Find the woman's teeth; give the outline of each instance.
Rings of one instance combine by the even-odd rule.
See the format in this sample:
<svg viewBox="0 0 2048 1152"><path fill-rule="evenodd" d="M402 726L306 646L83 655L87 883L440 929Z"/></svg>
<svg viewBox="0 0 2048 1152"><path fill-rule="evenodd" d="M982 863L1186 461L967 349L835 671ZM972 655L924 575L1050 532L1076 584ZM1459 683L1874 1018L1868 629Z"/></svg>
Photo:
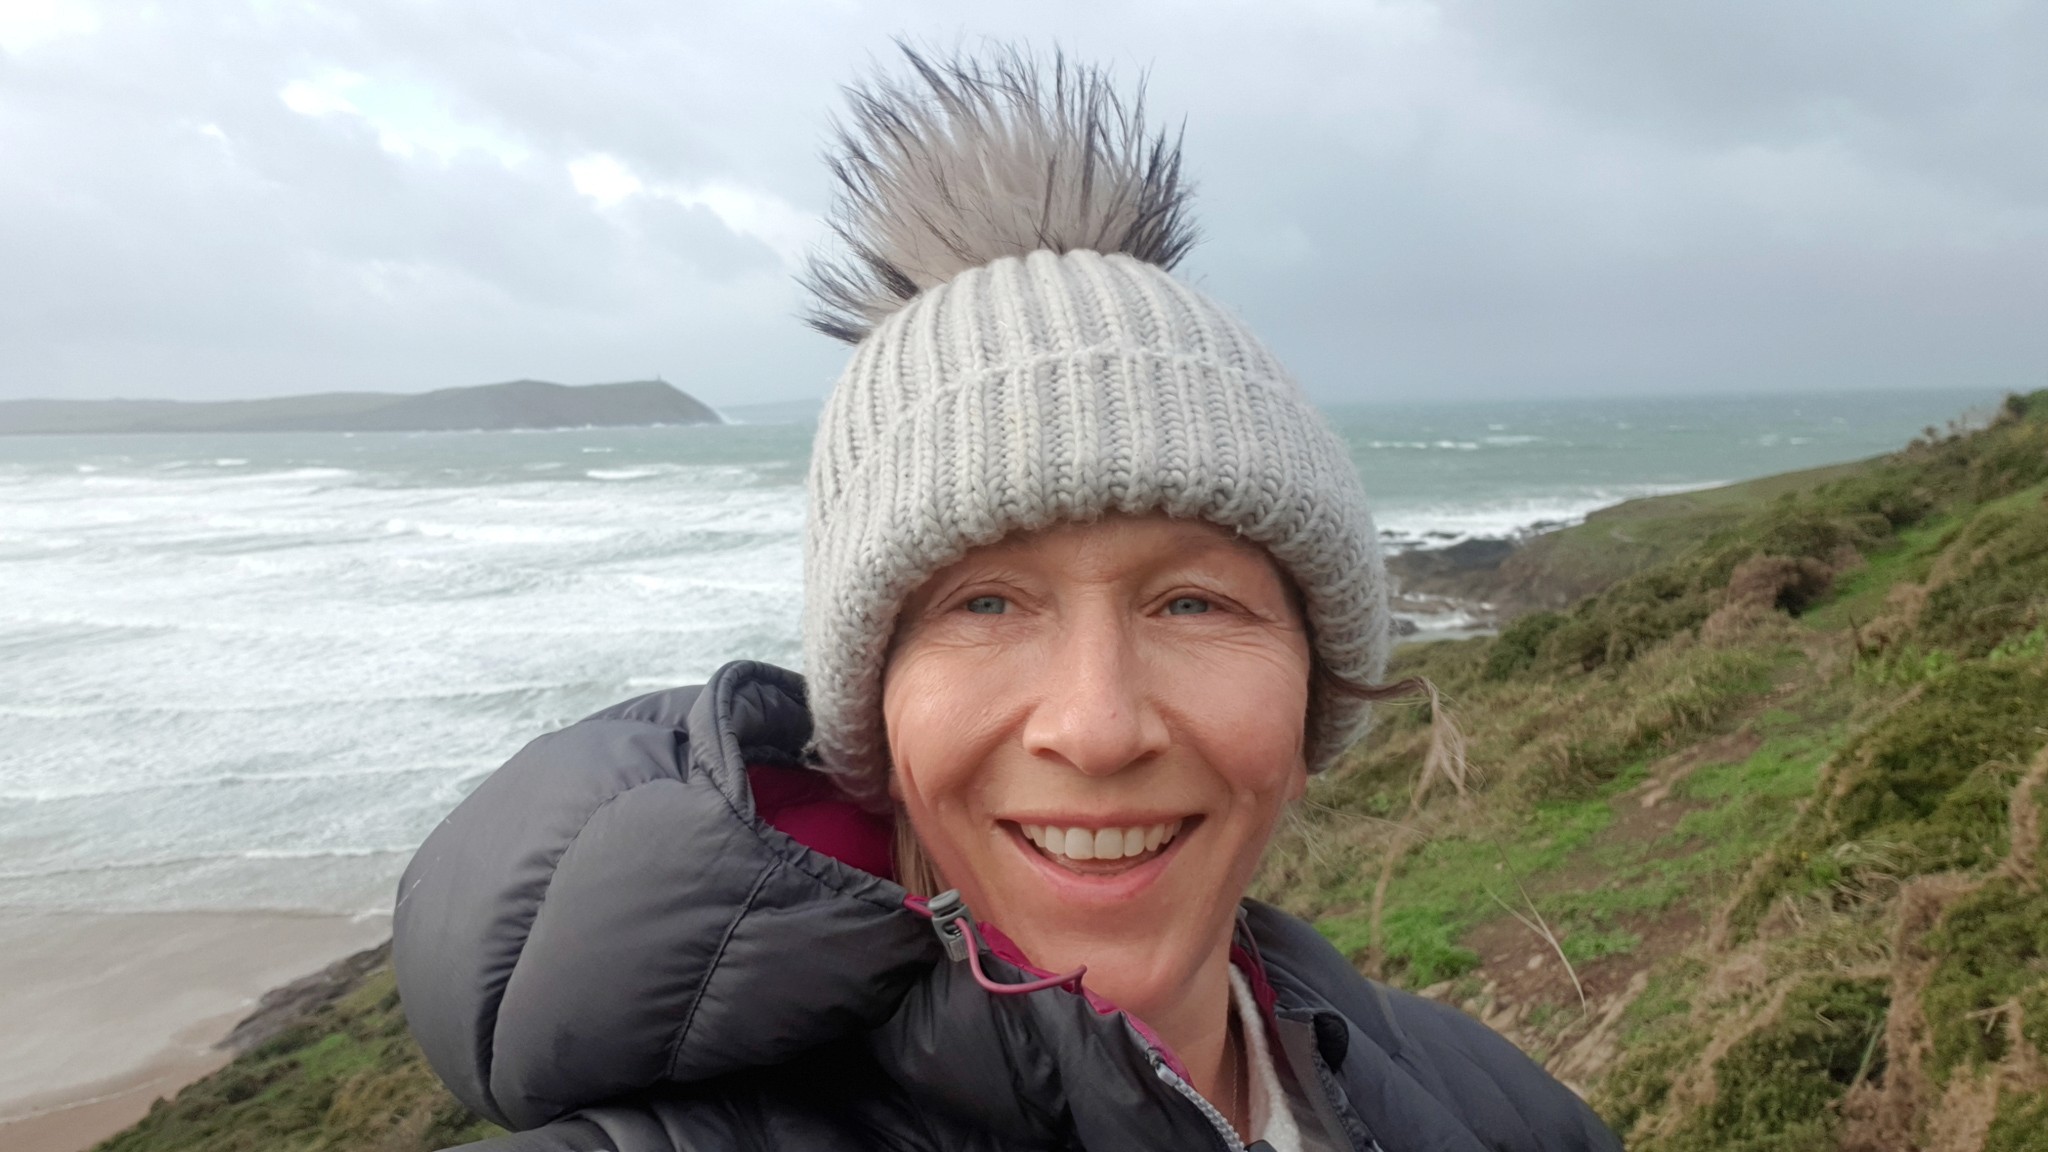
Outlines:
<svg viewBox="0 0 2048 1152"><path fill-rule="evenodd" d="M1140 856L1169 844L1185 822L1176 820L1171 822L1138 827L1091 829L1024 824L1022 829L1027 839L1051 856L1074 861L1113 860Z"/></svg>

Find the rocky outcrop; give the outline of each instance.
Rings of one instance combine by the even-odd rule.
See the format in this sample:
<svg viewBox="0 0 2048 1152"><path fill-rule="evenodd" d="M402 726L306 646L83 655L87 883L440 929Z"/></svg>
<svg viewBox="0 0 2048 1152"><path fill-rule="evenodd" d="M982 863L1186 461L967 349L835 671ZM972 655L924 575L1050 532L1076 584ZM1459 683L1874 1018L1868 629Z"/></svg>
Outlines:
<svg viewBox="0 0 2048 1152"><path fill-rule="evenodd" d="M338 960L322 970L265 993L253 1011L214 1047L239 1055L249 1051L357 989L370 974L389 965L391 945L389 941Z"/></svg>

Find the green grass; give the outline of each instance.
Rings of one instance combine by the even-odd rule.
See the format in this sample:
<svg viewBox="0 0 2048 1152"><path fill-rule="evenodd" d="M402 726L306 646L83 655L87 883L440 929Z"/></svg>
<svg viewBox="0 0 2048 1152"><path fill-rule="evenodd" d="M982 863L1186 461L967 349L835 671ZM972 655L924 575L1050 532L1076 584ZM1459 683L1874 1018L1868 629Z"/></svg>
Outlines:
<svg viewBox="0 0 2048 1152"><path fill-rule="evenodd" d="M1707 839L1740 834L1745 805L1757 805L1776 813L1787 810L1787 803L1811 792L1819 763L1832 753L1831 739L1842 734L1838 716L1814 720L1781 711L1761 717L1757 727L1771 733L1751 756L1736 762L1703 766L1688 776L1675 790L1680 797L1719 807L1688 815L1679 828ZM1728 816L1735 816L1738 826L1728 825Z"/></svg>
<svg viewBox="0 0 2048 1152"><path fill-rule="evenodd" d="M1982 1152L2048 1152L2048 1094L2007 1094L2000 1102Z"/></svg>
<svg viewBox="0 0 2048 1152"><path fill-rule="evenodd" d="M1612 819L1612 809L1602 796L1539 805L1522 820L1488 838L1459 838L1434 841L1413 852L1391 886L1384 919L1385 953L1410 984L1421 986L1455 977L1475 965L1478 955L1456 941L1475 924L1501 914L1503 905L1523 911L1518 880L1548 873L1586 846ZM1364 953L1369 943L1369 917L1361 913L1319 919L1316 926L1338 947L1348 953ZM1332 895L1358 904L1369 904L1375 876L1359 876L1357 886Z"/></svg>
<svg viewBox="0 0 2048 1152"><path fill-rule="evenodd" d="M1383 925L1386 970L1419 987L1452 978L1473 967L1479 956L1459 942L1473 927L1506 914L1504 906L1528 914L1523 889L1575 962L1631 951L1641 940L1625 921L1725 890L1792 823L1793 801L1811 791L1820 764L1843 735L1839 701L1812 716L1780 710L1758 718L1753 726L1769 735L1754 753L1731 763L1702 765L1672 789L1677 802L1693 806L1667 835L1644 840L1602 837L1616 819L1618 805L1638 804L1634 791L1645 779L1641 760L1584 795L1543 801L1478 831L1467 826L1405 854L1389 890ZM1377 873L1354 871L1350 883L1329 885L1320 894L1332 904L1356 906L1356 911L1319 917L1317 926L1341 949L1362 957L1370 944L1370 900Z"/></svg>
<svg viewBox="0 0 2048 1152"><path fill-rule="evenodd" d="M1643 938L1637 933L1620 929L1605 930L1588 929L1568 932L1561 938L1562 949L1567 959L1576 964L1582 964L1611 955L1624 954L1632 951L1641 944Z"/></svg>

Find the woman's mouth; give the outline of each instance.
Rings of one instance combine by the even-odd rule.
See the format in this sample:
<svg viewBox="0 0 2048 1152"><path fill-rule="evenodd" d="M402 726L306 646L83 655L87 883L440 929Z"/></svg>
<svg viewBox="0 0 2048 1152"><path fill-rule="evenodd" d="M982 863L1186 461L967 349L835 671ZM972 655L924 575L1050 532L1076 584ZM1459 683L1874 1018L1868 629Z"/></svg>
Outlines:
<svg viewBox="0 0 2048 1152"><path fill-rule="evenodd" d="M1187 820L1177 819L1168 822L1122 827L1091 828L1032 824L1018 824L1023 835L1044 857L1067 870L1082 874L1099 875L1121 872L1139 866L1165 851L1181 832Z"/></svg>

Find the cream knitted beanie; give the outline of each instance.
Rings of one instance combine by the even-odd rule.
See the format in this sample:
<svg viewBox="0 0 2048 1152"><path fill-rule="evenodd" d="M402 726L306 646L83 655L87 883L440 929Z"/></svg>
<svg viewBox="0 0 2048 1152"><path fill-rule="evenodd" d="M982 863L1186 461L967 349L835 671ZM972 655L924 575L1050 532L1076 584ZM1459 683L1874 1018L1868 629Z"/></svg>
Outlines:
<svg viewBox="0 0 2048 1152"><path fill-rule="evenodd" d="M854 254L847 264L814 264L810 280L823 303L812 324L856 346L820 418L810 469L803 636L816 753L853 797L880 804L890 763L880 706L881 671L901 602L930 575L975 548L1017 532L1120 513L1197 518L1235 529L1268 550L1301 590L1320 667L1357 685L1377 681L1389 647L1386 580L1373 524L1349 454L1279 363L1235 317L1167 272L1190 243L1177 143L1146 135L1137 106L1119 100L1102 74L1056 60L1047 68L1012 53L991 64L932 62L908 51L918 88L885 81L851 93L855 115L833 164L843 186L835 228ZM1325 767L1365 730L1368 706L1345 695L1314 694L1307 746L1311 770Z"/></svg>

